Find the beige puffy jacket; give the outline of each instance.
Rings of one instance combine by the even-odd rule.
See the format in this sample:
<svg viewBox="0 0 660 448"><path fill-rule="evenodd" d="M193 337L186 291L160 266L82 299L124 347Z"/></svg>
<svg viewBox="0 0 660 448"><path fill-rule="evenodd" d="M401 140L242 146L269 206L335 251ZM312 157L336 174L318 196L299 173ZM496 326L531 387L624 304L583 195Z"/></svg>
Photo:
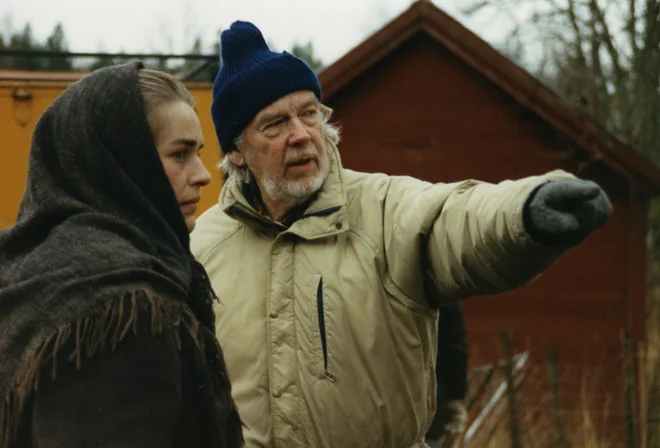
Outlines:
<svg viewBox="0 0 660 448"><path fill-rule="evenodd" d="M361 173L342 168L336 147L327 149L332 163L328 181L303 216L287 228L258 214L244 196L240 181L230 177L217 204L202 215L192 236L192 251L208 272L214 288L223 303L216 308L218 337L226 357L234 396L246 426L246 447L408 448L426 446L423 441L435 411L435 384L434 367L437 313L429 302L431 296L449 300L510 289L526 284L563 254L532 243L523 227L523 204L534 188L551 179L571 176L561 172L493 185L470 180L451 184L432 184L411 178Z"/></svg>

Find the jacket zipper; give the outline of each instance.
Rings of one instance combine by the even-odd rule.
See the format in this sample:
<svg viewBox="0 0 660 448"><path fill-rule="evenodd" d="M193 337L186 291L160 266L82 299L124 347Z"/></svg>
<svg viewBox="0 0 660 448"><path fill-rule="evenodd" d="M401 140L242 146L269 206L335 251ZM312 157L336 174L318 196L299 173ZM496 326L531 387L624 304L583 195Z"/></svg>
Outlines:
<svg viewBox="0 0 660 448"><path fill-rule="evenodd" d="M323 281L321 277L318 285L317 292L317 306L319 326L324 362L324 370L325 378L332 382L336 381L335 375L330 372L328 368L328 362L327 339L325 323L323 288Z"/></svg>

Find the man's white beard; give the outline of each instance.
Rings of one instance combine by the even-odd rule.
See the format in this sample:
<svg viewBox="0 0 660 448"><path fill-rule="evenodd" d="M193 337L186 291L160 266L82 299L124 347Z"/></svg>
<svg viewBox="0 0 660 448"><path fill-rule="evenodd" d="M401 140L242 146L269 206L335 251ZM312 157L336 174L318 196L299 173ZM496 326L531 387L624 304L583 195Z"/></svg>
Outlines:
<svg viewBox="0 0 660 448"><path fill-rule="evenodd" d="M291 207L298 205L304 202L315 193L320 190L328 176L329 172L329 160L326 152L322 158L316 150L307 150L296 151L286 155L285 164L290 160L306 156L317 156L318 172L313 178L306 178L298 180L286 180L283 172L272 178L262 180L263 187L267 195L273 200L280 201Z"/></svg>

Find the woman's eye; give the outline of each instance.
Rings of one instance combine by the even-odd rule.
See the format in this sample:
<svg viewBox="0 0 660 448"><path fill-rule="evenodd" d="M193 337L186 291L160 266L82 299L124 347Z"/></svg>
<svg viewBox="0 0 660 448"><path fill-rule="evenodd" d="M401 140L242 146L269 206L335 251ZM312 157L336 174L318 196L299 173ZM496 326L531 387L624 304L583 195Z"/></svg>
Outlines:
<svg viewBox="0 0 660 448"><path fill-rule="evenodd" d="M185 150L181 150L174 153L173 155L176 160L181 161L185 160L187 154Z"/></svg>

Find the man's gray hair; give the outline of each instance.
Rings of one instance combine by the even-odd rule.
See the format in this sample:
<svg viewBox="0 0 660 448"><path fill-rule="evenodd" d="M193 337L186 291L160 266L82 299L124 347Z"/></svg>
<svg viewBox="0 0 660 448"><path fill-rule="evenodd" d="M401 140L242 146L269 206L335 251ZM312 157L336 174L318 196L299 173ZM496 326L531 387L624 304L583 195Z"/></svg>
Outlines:
<svg viewBox="0 0 660 448"><path fill-rule="evenodd" d="M340 140L340 128L329 121L333 110L319 102L318 104L322 119L322 134L326 145L330 144L337 145ZM248 170L246 166L240 167L231 162L228 156L224 155L218 166L224 173L226 177L228 177L235 173L240 176L242 180L248 180ZM244 144L243 132L234 140L234 145L237 150L241 150Z"/></svg>

